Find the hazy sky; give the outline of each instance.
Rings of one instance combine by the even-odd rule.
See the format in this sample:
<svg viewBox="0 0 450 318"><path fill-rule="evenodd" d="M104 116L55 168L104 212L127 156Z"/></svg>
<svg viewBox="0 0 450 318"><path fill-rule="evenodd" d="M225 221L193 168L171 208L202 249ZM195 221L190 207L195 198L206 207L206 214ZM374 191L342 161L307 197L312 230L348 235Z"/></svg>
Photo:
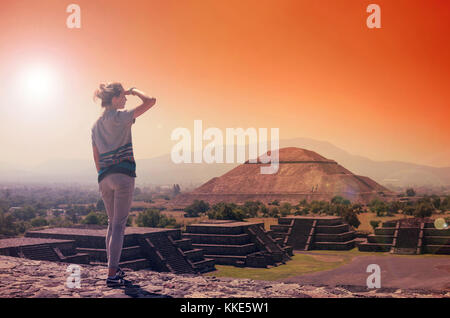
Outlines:
<svg viewBox="0 0 450 318"><path fill-rule="evenodd" d="M280 127L280 139L304 137L327 141L352 153L378 160L398 160L441 166L450 166L450 107L450 43L450 1L421 1L263 0L160 0L148 1L76 0L70 1L2 0L0 15L0 142L2 149L1 162L30 165L54 158L92 159L90 128L102 111L100 105L92 100L93 92L102 81L122 81L126 87L135 86L157 98L157 105L136 121L133 130L134 153L137 160L168 153L176 142L170 140L171 131L178 126L193 129L193 119L202 119L204 128L249 127ZM66 28L66 8L71 2L81 6L81 29ZM368 29L366 8L372 2L381 6L381 29ZM136 107L140 100L130 96L126 107Z"/></svg>

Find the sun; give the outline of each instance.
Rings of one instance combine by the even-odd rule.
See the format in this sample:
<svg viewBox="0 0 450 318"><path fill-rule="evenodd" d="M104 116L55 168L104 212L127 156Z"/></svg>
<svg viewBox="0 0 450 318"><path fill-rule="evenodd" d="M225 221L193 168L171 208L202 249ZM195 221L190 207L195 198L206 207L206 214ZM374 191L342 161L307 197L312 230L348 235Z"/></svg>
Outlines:
<svg viewBox="0 0 450 318"><path fill-rule="evenodd" d="M20 66L16 74L15 94L17 98L17 101L21 101L25 108L33 107L37 104L43 105L47 105L46 108L53 104L57 100L61 90L61 80L58 75L57 69L53 65L43 62L38 63L25 63Z"/></svg>
<svg viewBox="0 0 450 318"><path fill-rule="evenodd" d="M23 77L24 87L27 93L31 98L40 100L48 98L52 95L52 91L56 85L55 75L53 70L49 66L43 65L33 65L24 70Z"/></svg>

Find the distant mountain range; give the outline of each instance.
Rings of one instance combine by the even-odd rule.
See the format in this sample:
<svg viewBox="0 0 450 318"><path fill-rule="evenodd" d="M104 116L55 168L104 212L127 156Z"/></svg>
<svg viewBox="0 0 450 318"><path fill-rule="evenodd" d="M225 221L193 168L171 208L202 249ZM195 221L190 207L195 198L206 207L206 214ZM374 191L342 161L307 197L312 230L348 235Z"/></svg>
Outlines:
<svg viewBox="0 0 450 318"><path fill-rule="evenodd" d="M450 167L435 167L399 161L375 161L361 156L353 155L327 142L304 138L296 138L287 140L280 140L280 147L298 147L314 151L327 158L335 160L341 165L356 174L370 177L382 185L390 185L403 187L408 186L450 186ZM238 165L238 163L228 164L208 164L204 163L176 164L172 162L170 154L150 158L137 160L137 184L145 184L164 185L177 183L181 185L198 185L214 177L220 176ZM68 160L64 159L54 159L38 165L31 169L24 169L9 163L0 163L0 182L8 182L27 183L31 182L54 183L96 183L96 173L94 161L90 158L85 160L81 159Z"/></svg>

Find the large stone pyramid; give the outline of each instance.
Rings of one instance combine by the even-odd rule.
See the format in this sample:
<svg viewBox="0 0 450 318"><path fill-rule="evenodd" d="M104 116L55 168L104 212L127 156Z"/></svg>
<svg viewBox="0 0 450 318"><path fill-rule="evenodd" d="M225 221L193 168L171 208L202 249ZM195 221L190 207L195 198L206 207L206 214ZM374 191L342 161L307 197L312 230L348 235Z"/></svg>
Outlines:
<svg viewBox="0 0 450 318"><path fill-rule="evenodd" d="M189 193L181 193L171 201L175 205L188 205L196 199L205 201L213 204L221 201L239 203L250 200L254 201L259 200L266 203L276 200L296 204L304 198L308 201L317 200L329 200L338 194L354 202L366 203L375 198L388 197L393 195L391 191L365 176L357 176L334 161L326 158L312 151L295 147L279 148L279 168L277 173L271 174L261 174L260 167L267 164L261 163L260 156L257 163L251 163L247 161L219 177L215 177Z"/></svg>

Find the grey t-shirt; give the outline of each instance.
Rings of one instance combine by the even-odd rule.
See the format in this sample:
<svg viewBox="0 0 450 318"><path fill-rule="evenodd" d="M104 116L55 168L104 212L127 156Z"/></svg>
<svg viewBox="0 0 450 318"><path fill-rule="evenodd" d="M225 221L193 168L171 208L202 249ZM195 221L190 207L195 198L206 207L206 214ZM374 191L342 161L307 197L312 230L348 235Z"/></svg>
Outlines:
<svg viewBox="0 0 450 318"><path fill-rule="evenodd" d="M134 162L134 158L132 144L132 140L131 127L135 120L133 116L135 109L119 111L116 109L111 109L105 111L97 120L91 128L92 144L96 146L100 155L99 161L100 169L116 164L124 160L129 160Z"/></svg>

